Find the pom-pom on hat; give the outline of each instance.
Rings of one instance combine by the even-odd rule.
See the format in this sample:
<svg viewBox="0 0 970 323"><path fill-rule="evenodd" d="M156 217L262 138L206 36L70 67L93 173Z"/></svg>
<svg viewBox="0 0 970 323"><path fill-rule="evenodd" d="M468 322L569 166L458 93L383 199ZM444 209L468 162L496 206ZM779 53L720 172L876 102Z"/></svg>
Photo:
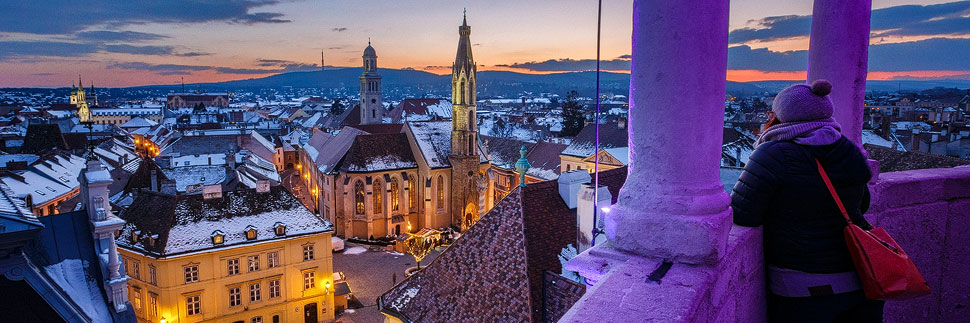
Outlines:
<svg viewBox="0 0 970 323"><path fill-rule="evenodd" d="M834 110L832 102L828 96L832 89L832 85L828 80L820 79L809 84L796 84L782 90L775 98L773 102L772 110L778 119L783 123L792 122L808 121L831 118Z"/></svg>

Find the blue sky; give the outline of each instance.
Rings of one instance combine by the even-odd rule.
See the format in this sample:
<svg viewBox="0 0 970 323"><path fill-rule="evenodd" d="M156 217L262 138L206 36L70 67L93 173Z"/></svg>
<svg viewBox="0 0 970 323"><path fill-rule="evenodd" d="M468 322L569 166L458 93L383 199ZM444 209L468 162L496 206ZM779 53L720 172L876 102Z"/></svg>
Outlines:
<svg viewBox="0 0 970 323"><path fill-rule="evenodd" d="M417 0L333 1L222 0L44 1L8 0L0 3L0 86L67 86L80 74L102 86L120 86L175 83L184 77L186 82L205 82L259 77L281 72L319 69L321 49L329 66L359 66L360 53L370 37L378 53L380 67L413 68L442 74L453 61L462 9L467 7L476 59L482 68L537 73L591 69L595 55L596 0L518 1L507 0L475 1ZM970 47L970 1L905 1L873 0L870 77L875 79L948 77L969 78L970 60L964 59ZM796 79L805 72L812 1L800 0L735 0L731 2L729 65L729 80ZM632 0L605 0L604 5L603 46L604 68L621 71L629 67Z"/></svg>

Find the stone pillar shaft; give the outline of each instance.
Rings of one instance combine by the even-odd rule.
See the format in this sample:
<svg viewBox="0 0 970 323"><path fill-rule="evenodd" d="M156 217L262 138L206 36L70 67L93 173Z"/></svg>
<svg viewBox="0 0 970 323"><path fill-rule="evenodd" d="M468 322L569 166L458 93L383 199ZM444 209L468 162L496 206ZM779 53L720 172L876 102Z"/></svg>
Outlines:
<svg viewBox="0 0 970 323"><path fill-rule="evenodd" d="M834 104L835 109L833 117L841 124L843 134L855 143L860 144L863 120L865 91L868 58L867 54L870 30L871 0L814 0L809 57L808 82L818 79L827 79L832 83L833 87L830 97Z"/></svg>
<svg viewBox="0 0 970 323"><path fill-rule="evenodd" d="M688 263L714 263L725 245L730 224L729 196L723 190L719 177L725 91L729 0L636 0L633 12L633 52L630 90L629 135L630 163L626 182L620 192L618 203L606 219L606 231L611 244L619 249L644 256L665 258Z"/></svg>

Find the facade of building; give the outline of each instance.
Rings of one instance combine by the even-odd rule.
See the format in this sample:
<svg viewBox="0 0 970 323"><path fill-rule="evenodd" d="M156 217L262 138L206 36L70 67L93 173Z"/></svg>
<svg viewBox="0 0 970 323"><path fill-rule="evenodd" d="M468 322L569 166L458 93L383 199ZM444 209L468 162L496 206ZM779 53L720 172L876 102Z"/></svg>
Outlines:
<svg viewBox="0 0 970 323"><path fill-rule="evenodd" d="M202 94L194 93L170 93L167 97L166 107L172 108L193 107L201 104L207 107L212 106L225 108L229 106L229 102L228 93L206 93Z"/></svg>
<svg viewBox="0 0 970 323"><path fill-rule="evenodd" d="M309 211L294 197L280 187L267 186L253 190L224 192L214 189L202 195L176 196L142 190L122 216L129 221L117 239L125 265L130 277L128 297L140 322L328 322L334 319L331 241L332 226Z"/></svg>

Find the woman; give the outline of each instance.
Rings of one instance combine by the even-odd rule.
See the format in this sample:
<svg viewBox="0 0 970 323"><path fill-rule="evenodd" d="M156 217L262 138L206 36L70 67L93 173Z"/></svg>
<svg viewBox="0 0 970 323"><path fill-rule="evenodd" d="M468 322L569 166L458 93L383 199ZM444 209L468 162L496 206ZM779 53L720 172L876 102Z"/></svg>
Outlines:
<svg viewBox="0 0 970 323"><path fill-rule="evenodd" d="M776 97L769 115L772 119L755 144L756 148L733 190L732 201L735 224L743 226L764 226L764 250L769 286L768 314L770 322L882 322L883 302L865 298L843 235L843 229L847 224L817 170L816 159L823 165L853 222L867 230L871 227L862 215L869 208L869 192L866 184L872 177L862 150L839 133L842 127L832 118L833 104L827 96L831 90L831 84L823 79L809 84L794 85L783 90Z"/></svg>

